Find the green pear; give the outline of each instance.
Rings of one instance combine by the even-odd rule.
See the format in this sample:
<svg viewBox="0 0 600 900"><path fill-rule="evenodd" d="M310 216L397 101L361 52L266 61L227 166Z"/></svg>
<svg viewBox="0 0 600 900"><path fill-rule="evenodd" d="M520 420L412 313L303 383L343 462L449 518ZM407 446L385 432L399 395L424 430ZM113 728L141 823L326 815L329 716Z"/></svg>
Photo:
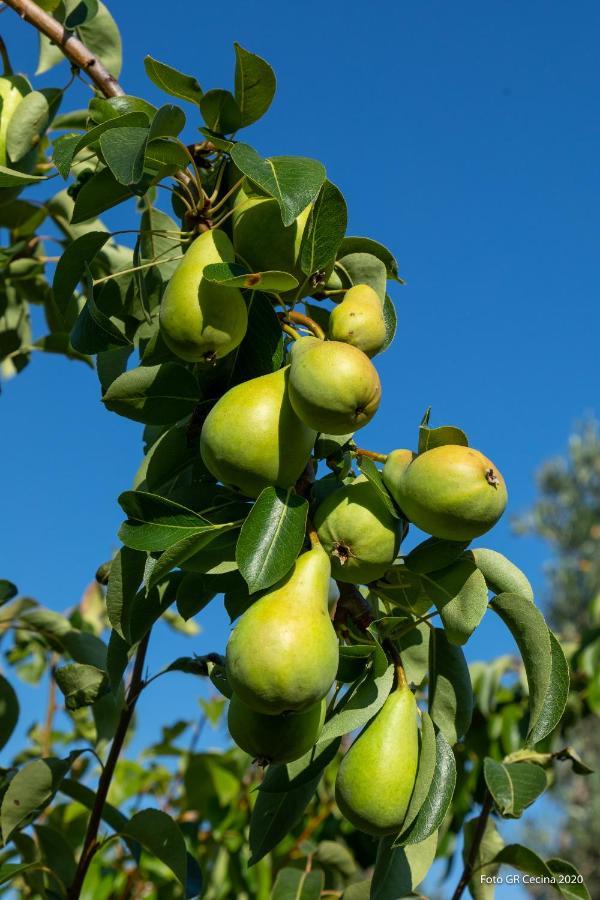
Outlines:
<svg viewBox="0 0 600 900"><path fill-rule="evenodd" d="M8 160L6 147L8 127L11 119L20 103L23 98L23 94L14 78L5 76L0 78L0 165L11 167Z"/></svg>
<svg viewBox="0 0 600 900"><path fill-rule="evenodd" d="M385 484L408 520L432 536L451 541L468 541L488 531L499 520L507 504L507 490L501 474L492 462L477 450L460 445L443 445L424 452L416 457L393 478L388 471Z"/></svg>
<svg viewBox="0 0 600 900"><path fill-rule="evenodd" d="M299 557L290 573L248 608L234 627L227 644L226 657L227 674L233 690L245 704L258 712L272 715L309 709L325 697L335 680L339 656L338 640L328 613L330 566L328 556L319 544Z"/></svg>
<svg viewBox="0 0 600 900"><path fill-rule="evenodd" d="M232 214L233 242L237 254L253 272L259 272L272 270L288 272L297 278L300 286L306 278L300 267L299 258L302 238L311 207L307 206L290 226L283 225L279 203L274 198L252 193L250 189L241 188L237 195ZM293 299L298 289L282 294L284 301Z"/></svg>
<svg viewBox="0 0 600 900"><path fill-rule="evenodd" d="M160 314L160 324L162 335L168 347L181 358L189 362L213 362L229 353L240 344L246 333L248 317L246 305L240 290L207 282L203 276L204 268L211 263L233 262L235 257L232 245L227 235L222 231L215 229L203 233L197 237L186 252L170 280L161 303Z"/></svg>
<svg viewBox="0 0 600 900"><path fill-rule="evenodd" d="M246 705L234 694L231 699L228 712L228 726L231 737L240 748L262 763L286 763L298 759L310 750L315 744L324 724L327 705L325 698L303 712L272 715L257 712Z"/></svg>
<svg viewBox="0 0 600 900"><path fill-rule="evenodd" d="M247 496L256 497L268 484L285 488L293 486L306 467L316 436L296 415L289 401L287 388L289 366L270 374L246 381L232 388L220 398L207 417L201 432L200 449L202 458L207 468L217 480L237 488Z"/></svg>
<svg viewBox="0 0 600 900"><path fill-rule="evenodd" d="M316 431L331 434L350 434L365 426L373 417L379 406L381 395L381 384L376 370L366 355L356 347L337 341L322 341L313 337L304 337L294 343L291 353L291 365L289 385L290 400L296 413L308 426Z"/></svg>
<svg viewBox="0 0 600 900"><path fill-rule="evenodd" d="M385 485L393 496L393 491L390 485L395 486L403 472L409 464L415 458L416 454L409 450L405 449L397 449L388 454L382 472L382 478Z"/></svg>
<svg viewBox="0 0 600 900"><path fill-rule="evenodd" d="M331 340L344 342L356 347L365 353L368 357L372 357L382 350L386 337L386 329L382 304L376 291L367 284L357 284L347 291L341 303L334 308L329 319L329 329L328 333Z"/></svg>
<svg viewBox="0 0 600 900"><path fill-rule="evenodd" d="M399 520L390 513L380 495L371 483L363 476L359 476L351 484L343 486L329 494L318 507L314 515L314 524L320 540L331 559L333 577L340 581L356 584L365 584L382 577L391 566L397 554L399 543Z"/></svg>
<svg viewBox="0 0 600 900"><path fill-rule="evenodd" d="M356 739L342 760L337 776L335 789L336 801L344 817L360 830L375 836L398 833L402 826L414 787L418 764L418 741L417 708L414 694L404 683L390 694L380 711Z"/></svg>

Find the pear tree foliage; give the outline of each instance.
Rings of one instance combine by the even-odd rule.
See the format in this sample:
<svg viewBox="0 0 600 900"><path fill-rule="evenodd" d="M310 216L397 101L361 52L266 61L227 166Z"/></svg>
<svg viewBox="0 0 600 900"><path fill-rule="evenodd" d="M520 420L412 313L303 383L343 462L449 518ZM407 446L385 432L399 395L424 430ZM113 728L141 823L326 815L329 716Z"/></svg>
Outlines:
<svg viewBox="0 0 600 900"><path fill-rule="evenodd" d="M276 78L268 62L237 43L230 88L203 88L207 73L189 74L147 55L148 99L129 95L119 83L122 49L117 23L104 2L5 2L40 33L39 73L56 70L61 88L43 88L11 67L14 47L5 48L0 86L0 375L3 389L43 351L94 369L106 412L144 425L134 486L121 494L120 550L99 569L79 603L62 614L47 608L7 579L0 580L0 629L6 666L23 683L48 685L47 715L28 730L26 746L0 762L0 888L10 896L52 898L141 896L172 897L379 900L418 896L435 859L457 864L454 882L444 879L444 897L493 898L490 879L502 866L547 879L558 897L590 897L574 864L503 840L502 820L520 818L568 765L580 777L591 771L568 742L575 697L587 689L577 653L566 652L543 618L525 574L500 553L479 542L504 513L508 493L499 468L455 426L431 426L429 409L415 428L414 447L365 450L358 433L376 414L386 386L377 373L377 355L395 352L396 299L402 282L395 255L375 238L348 235L345 197L318 159L269 155L251 145L246 129L267 113L275 95ZM137 727L136 704L157 678L188 673L190 718L171 723L165 710L160 739L134 760L123 751ZM163 662L157 671L146 670L147 645L167 627L194 639L208 604L223 604L232 624L228 646ZM468 667L463 649L485 616L513 636L519 655ZM0 750L4 749L25 713L9 677L0 676ZM77 78L91 82L93 95L86 109L69 108L70 86ZM206 729L221 727L224 750L203 750ZM129 227L112 232L101 218L117 206ZM32 328L32 304L44 312L42 334Z"/></svg>

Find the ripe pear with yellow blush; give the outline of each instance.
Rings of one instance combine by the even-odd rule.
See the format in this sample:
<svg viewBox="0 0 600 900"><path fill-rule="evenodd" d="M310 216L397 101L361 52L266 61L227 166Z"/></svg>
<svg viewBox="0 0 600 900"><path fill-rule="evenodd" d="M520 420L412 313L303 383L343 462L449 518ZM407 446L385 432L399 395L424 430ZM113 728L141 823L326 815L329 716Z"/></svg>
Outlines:
<svg viewBox="0 0 600 900"><path fill-rule="evenodd" d="M357 284L350 288L346 293L341 303L334 308L329 319L329 339L347 343L363 351L368 357L372 357L382 350L386 337L386 330L381 300L375 290L366 284Z"/></svg>
<svg viewBox="0 0 600 900"><path fill-rule="evenodd" d="M477 450L466 446L449 444L433 448L418 455L406 466L384 474L384 480L391 494L408 520L430 535L450 541L469 541L483 534L495 525L503 513L507 503L507 491L504 479L494 463Z"/></svg>
<svg viewBox="0 0 600 900"><path fill-rule="evenodd" d="M200 450L204 464L217 480L236 488L249 497L256 497L268 485L286 488L294 486L308 462L317 435L299 419L290 403L287 389L289 366L275 372L246 381L233 387L220 398L207 417L201 431Z"/></svg>
<svg viewBox="0 0 600 900"><path fill-rule="evenodd" d="M323 727L327 706L325 698L303 712L271 715L258 712L245 705L235 693L231 699L228 712L228 727L231 737L239 747L261 763L286 763L300 758L314 746Z"/></svg>
<svg viewBox="0 0 600 900"><path fill-rule="evenodd" d="M241 292L238 288L224 286L209 282L204 278L204 269L209 264L234 261L235 256L229 237L222 231L215 229L200 234L189 247L170 280L161 303L159 320L163 339L172 352L187 362L200 362L213 363L229 353L240 344L246 333L248 318L246 305Z"/></svg>
<svg viewBox="0 0 600 900"><path fill-rule="evenodd" d="M327 695L335 679L339 658L339 643L328 612L329 581L331 570L328 556L320 545L316 544L312 549L300 555L290 573L249 607L235 625L227 644L226 663L228 678L235 694L248 706L257 712L272 715L306 710L318 703Z"/></svg>
<svg viewBox="0 0 600 900"><path fill-rule="evenodd" d="M405 683L393 690L378 713L356 739L342 760L337 776L335 788L336 801L344 817L359 830L375 836L398 833L402 826L415 784L419 753L416 697Z"/></svg>
<svg viewBox="0 0 600 900"><path fill-rule="evenodd" d="M319 432L334 434L348 434L356 431L370 422L378 409L381 398L381 386L378 374L368 357L358 348L339 341L323 341L313 337L303 337L292 345L289 390L290 400L295 411L307 426Z"/></svg>

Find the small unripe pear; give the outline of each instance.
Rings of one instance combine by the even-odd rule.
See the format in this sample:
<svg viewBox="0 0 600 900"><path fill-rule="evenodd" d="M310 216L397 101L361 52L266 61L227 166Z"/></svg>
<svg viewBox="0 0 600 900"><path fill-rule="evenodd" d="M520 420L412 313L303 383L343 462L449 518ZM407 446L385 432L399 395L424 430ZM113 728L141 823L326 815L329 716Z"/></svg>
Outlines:
<svg viewBox="0 0 600 900"><path fill-rule="evenodd" d="M230 702L228 713L228 726L231 737L240 748L262 763L286 763L300 758L314 746L322 729L326 714L327 704L325 698L316 704L303 712L278 715L269 715L257 712L246 705L234 694Z"/></svg>
<svg viewBox="0 0 600 900"><path fill-rule="evenodd" d="M418 764L418 733L416 700L409 687L404 683L390 694L380 711L356 739L342 760L337 776L335 791L337 803L344 817L360 830L375 836L398 833L402 826L414 787Z"/></svg>
<svg viewBox="0 0 600 900"><path fill-rule="evenodd" d="M305 424L316 431L331 434L345 434L352 433L366 425L373 417L378 409L381 397L381 384L376 370L366 355L356 347L337 341L322 341L312 337L303 337L292 346L289 388L290 400L295 411Z"/></svg>
<svg viewBox="0 0 600 900"><path fill-rule="evenodd" d="M381 301L377 293L367 284L357 284L347 291L341 303L333 309L329 321L329 339L350 344L361 350L369 357L376 355L383 347L386 337L386 330Z"/></svg>
<svg viewBox="0 0 600 900"><path fill-rule="evenodd" d="M6 144L8 128L11 119L23 99L23 95L14 78L5 76L0 78L0 165L7 166L8 161L7 157Z"/></svg>
<svg viewBox="0 0 600 900"><path fill-rule="evenodd" d="M293 486L306 467L316 436L296 415L289 401L287 389L289 366L270 374L246 381L232 388L220 398L207 417L201 432L200 449L203 462L214 477L225 484L235 487L248 496L256 497L268 484L285 488Z"/></svg>
<svg viewBox="0 0 600 900"><path fill-rule="evenodd" d="M229 638L226 653L227 674L232 688L242 701L257 712L272 715L309 709L325 697L335 680L339 658L339 643L328 612L328 598L331 569L327 555L319 544L300 556L289 574L250 606L237 622Z"/></svg>
<svg viewBox="0 0 600 900"><path fill-rule="evenodd" d="M388 454L382 472L382 479L393 497L394 493L390 486L391 485L395 486L404 471L416 456L412 451L405 449L397 449Z"/></svg>
<svg viewBox="0 0 600 900"><path fill-rule="evenodd" d="M397 554L399 543L399 521L390 513L376 489L364 476L359 476L351 484L343 486L329 494L318 507L314 515L314 522L320 541L330 556L333 576L336 580L357 584L365 584L382 577L392 564Z"/></svg>
<svg viewBox="0 0 600 900"><path fill-rule="evenodd" d="M215 229L200 234L189 247L170 280L161 303L160 314L161 333L168 347L181 358L189 362L213 362L229 353L240 344L246 333L248 317L246 305L239 289L207 282L203 276L204 269L208 264L234 261L235 256L229 237L222 231Z"/></svg>
<svg viewBox="0 0 600 900"><path fill-rule="evenodd" d="M492 462L477 450L460 445L442 445L416 456L405 468L400 467L394 478L389 470L385 479L386 485L405 516L420 529L436 537L451 541L469 541L489 530L501 516L507 504L507 490L501 474Z"/></svg>

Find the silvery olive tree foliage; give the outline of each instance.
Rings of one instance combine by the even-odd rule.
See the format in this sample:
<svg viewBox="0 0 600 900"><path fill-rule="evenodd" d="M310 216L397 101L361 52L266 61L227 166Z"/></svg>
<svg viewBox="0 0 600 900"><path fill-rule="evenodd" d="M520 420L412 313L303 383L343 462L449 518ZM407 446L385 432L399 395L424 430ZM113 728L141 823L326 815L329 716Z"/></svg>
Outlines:
<svg viewBox="0 0 600 900"><path fill-rule="evenodd" d="M11 68L12 50L1 44L4 72L0 82L0 226L3 236L0 299L0 356L3 376L17 375L40 352L59 353L96 368L105 409L143 424L143 457L132 488L117 498L124 512L120 551L100 568L79 605L60 615L0 581L0 627L7 671L32 684L51 673L46 719L30 728L27 745L0 770L0 885L30 897L170 897L379 900L416 896L435 858L448 860L444 896L490 898L500 866L546 881L560 897L590 897L574 865L502 839L502 820L519 818L567 765L583 777L590 771L568 744L568 705L587 682L576 678L569 701L570 662L543 618L526 577L505 556L471 542L489 530L505 510L506 490L500 471L454 426L431 427L429 410L416 430L415 448L385 454L358 446L357 432L376 414L382 388L372 359L392 344L397 320L388 285L402 284L394 254L374 238L346 235L346 200L318 160L288 156L265 157L246 141L246 129L267 112L275 92L275 75L267 62L236 43L233 89L203 89L196 77L147 56L147 78L166 95L160 108L120 86L121 42L112 14L99 0L5 0L4 15L18 14L40 33L39 73L56 68L59 89L43 89ZM202 703L202 718L163 724L162 739L134 762L124 754L140 695L172 671L188 673L192 707L198 678L212 681L215 697ZM229 644L207 655L165 659L161 671L146 673L146 649L159 620L191 635L207 604L223 602L233 624ZM520 655L468 668L462 648L486 615L513 634ZM5 746L19 719L19 702L7 676L0 676L0 748ZM221 752L201 750L202 728L227 710L230 731L238 745ZM69 85L80 78L95 88L87 109L68 110ZM121 203L131 228L112 234L99 217ZM42 307L48 331L39 338L30 331L30 304ZM425 537L408 553L400 547L408 529L420 527Z"/></svg>

